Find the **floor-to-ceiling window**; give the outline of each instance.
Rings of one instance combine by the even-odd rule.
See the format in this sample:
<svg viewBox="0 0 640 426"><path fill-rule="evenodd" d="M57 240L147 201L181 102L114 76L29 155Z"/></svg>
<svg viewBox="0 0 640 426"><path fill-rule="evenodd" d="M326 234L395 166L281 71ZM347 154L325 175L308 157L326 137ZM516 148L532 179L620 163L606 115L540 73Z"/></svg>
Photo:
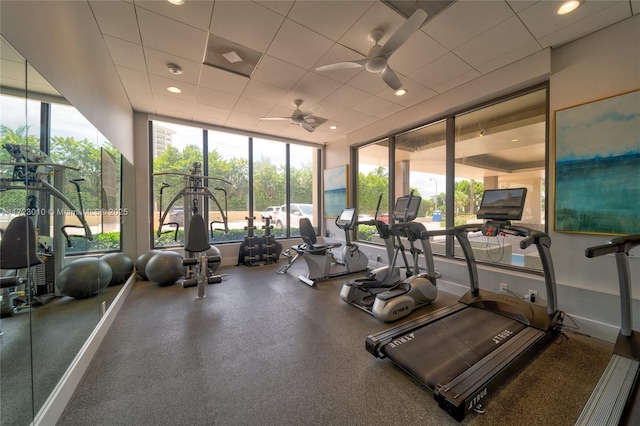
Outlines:
<svg viewBox="0 0 640 426"><path fill-rule="evenodd" d="M154 246L183 245L195 203L199 206L206 222L211 243L242 241L251 233L257 236L264 234L264 215L269 217L273 235L279 238L299 235L298 221L303 217L309 218L315 227L319 224L318 180L319 172L317 147L217 130L210 130L154 120L151 124L150 148L153 159L153 174ZM202 185L207 189L194 194L194 173L202 177ZM192 166L196 163L203 165L196 171Z"/></svg>
<svg viewBox="0 0 640 426"><path fill-rule="evenodd" d="M382 221L388 223L390 219L390 201L390 184L389 149L389 140L385 139L359 148L357 154L357 183L356 188L358 213L361 218L377 217ZM358 239L365 241L381 242L375 227L368 225L358 226Z"/></svg>
<svg viewBox="0 0 640 426"><path fill-rule="evenodd" d="M537 90L504 100L455 116L455 173L454 216L456 225L483 221L476 214L485 189L526 188L527 192L523 215L518 224L545 231L546 133L547 113L546 88ZM519 248L518 239L504 235L487 237L479 233L470 237L472 244L480 248L478 255L484 262L499 263L536 269L542 269L535 246L531 246L525 250Z"/></svg>
<svg viewBox="0 0 640 426"><path fill-rule="evenodd" d="M546 205L547 107L547 85L545 84L443 118L392 136L387 139L355 148L358 171L356 198L361 213L371 214L379 193L394 194L395 198L411 193L423 199L416 220L423 223L427 229L449 228L457 225L483 223L476 214L485 189L526 187L527 195L523 216L519 223L531 228L545 230ZM541 266L534 247L522 250L508 236L486 237L471 234L472 244L484 253L477 255L479 261L539 270ZM447 251L444 236L432 238L433 253L450 256L461 256L461 251L452 243ZM361 226L357 237L361 240L376 242L375 231Z"/></svg>

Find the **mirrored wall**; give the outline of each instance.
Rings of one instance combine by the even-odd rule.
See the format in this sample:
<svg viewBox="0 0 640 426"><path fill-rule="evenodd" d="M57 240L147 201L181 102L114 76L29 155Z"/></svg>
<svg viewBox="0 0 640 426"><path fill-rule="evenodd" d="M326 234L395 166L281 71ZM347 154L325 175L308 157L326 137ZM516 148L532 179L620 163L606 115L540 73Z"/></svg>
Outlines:
<svg viewBox="0 0 640 426"><path fill-rule="evenodd" d="M121 252L122 218L129 212L121 203L121 174L123 158L115 147L45 80L6 40L2 39L0 49L0 274L2 278L0 334L0 425L28 425L32 422L120 290L128 275L129 261Z"/></svg>

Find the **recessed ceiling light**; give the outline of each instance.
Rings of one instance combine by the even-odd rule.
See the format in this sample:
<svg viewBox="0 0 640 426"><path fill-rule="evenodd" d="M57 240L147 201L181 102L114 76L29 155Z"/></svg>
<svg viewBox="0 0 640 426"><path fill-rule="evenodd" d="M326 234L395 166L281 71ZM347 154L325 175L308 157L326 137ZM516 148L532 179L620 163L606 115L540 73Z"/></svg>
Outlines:
<svg viewBox="0 0 640 426"><path fill-rule="evenodd" d="M169 92L178 94L182 92L183 91L179 88L174 86L167 86L167 88L166 88Z"/></svg>
<svg viewBox="0 0 640 426"><path fill-rule="evenodd" d="M166 0L170 3L176 5L183 5L185 1L186 0Z"/></svg>
<svg viewBox="0 0 640 426"><path fill-rule="evenodd" d="M561 15L567 14L573 11L579 7L581 3L581 1L577 0L570 0L565 2L558 8L556 14Z"/></svg>
<svg viewBox="0 0 640 426"><path fill-rule="evenodd" d="M335 130L339 127L335 125L331 125L329 128L329 129L334 130Z"/></svg>
<svg viewBox="0 0 640 426"><path fill-rule="evenodd" d="M407 90L403 88L399 89L394 93L397 96L402 96L406 94L407 92Z"/></svg>

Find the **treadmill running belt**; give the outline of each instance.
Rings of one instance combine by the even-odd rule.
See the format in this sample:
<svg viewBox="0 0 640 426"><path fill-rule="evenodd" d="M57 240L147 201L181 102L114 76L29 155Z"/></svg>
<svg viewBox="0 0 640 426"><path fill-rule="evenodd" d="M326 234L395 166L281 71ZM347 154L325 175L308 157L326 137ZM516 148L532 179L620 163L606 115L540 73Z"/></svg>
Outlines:
<svg viewBox="0 0 640 426"><path fill-rule="evenodd" d="M486 310L469 307L395 339L383 348L384 354L412 375L433 389L439 384L446 384L524 329L525 325L513 319Z"/></svg>

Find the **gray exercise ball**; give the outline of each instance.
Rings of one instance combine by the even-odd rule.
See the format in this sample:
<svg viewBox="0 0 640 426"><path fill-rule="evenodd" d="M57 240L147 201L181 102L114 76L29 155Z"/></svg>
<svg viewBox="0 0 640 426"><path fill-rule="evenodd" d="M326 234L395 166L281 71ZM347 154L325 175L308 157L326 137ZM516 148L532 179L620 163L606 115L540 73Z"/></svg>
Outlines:
<svg viewBox="0 0 640 426"><path fill-rule="evenodd" d="M208 257L214 256L218 256L222 259L221 255L221 251L216 247L212 246L205 252ZM214 271L220 266L221 262L222 261L217 261L219 262L212 262L208 263L208 267L213 271Z"/></svg>
<svg viewBox="0 0 640 426"><path fill-rule="evenodd" d="M113 275L112 279L109 285L116 285L124 283L134 269L134 264L131 258L123 253L108 253L99 258L108 263L112 269Z"/></svg>
<svg viewBox="0 0 640 426"><path fill-rule="evenodd" d="M163 251L156 254L148 261L145 269L145 273L149 281L155 282L161 286L168 286L173 284L184 275L183 257L176 252L168 251Z"/></svg>
<svg viewBox="0 0 640 426"><path fill-rule="evenodd" d="M155 254L162 253L162 250L153 249L147 251L143 253L137 258L135 266L136 266L136 271L140 278L144 280L148 279L145 272L146 266L148 262Z"/></svg>
<svg viewBox="0 0 640 426"><path fill-rule="evenodd" d="M113 274L111 266L105 261L98 258L82 258L74 261L69 264L61 270L56 281L56 284L62 294L76 298L90 298L106 288L112 280Z"/></svg>

